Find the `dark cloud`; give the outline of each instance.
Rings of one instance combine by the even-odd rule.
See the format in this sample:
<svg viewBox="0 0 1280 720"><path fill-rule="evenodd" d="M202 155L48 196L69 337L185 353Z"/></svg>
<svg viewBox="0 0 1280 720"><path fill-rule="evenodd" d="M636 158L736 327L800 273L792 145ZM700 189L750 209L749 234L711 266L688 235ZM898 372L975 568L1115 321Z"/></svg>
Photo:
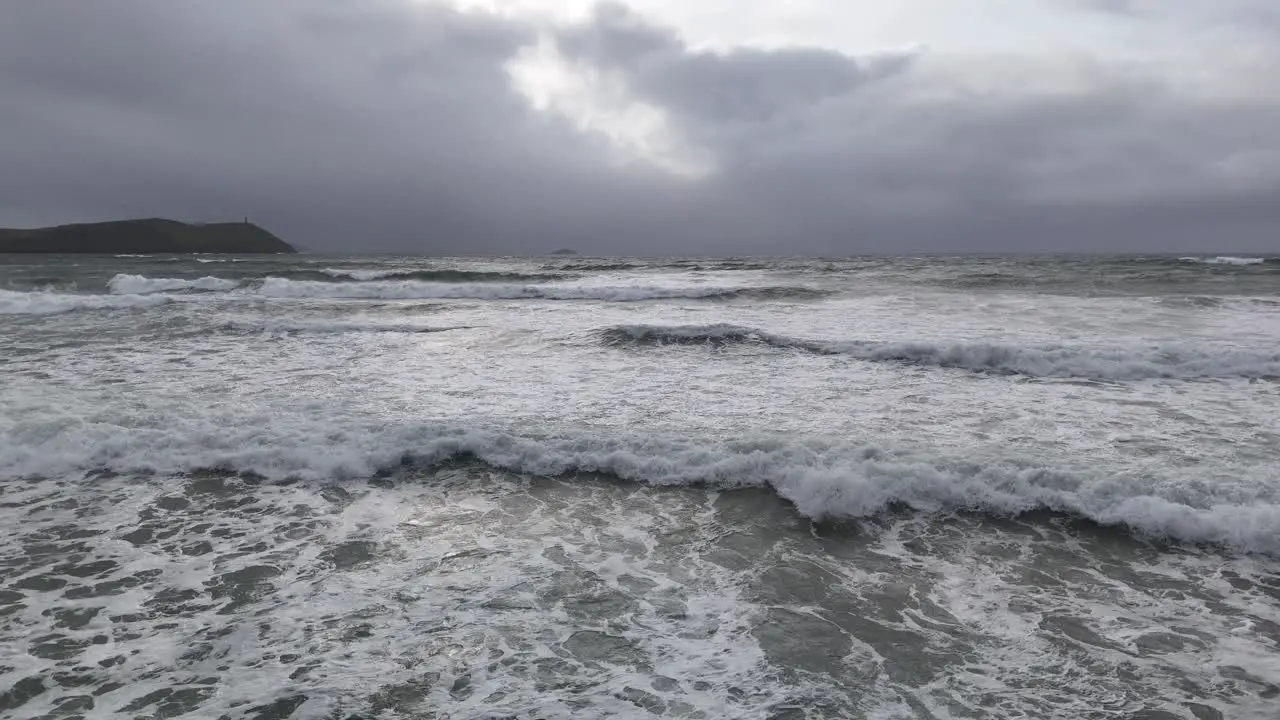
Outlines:
<svg viewBox="0 0 1280 720"><path fill-rule="evenodd" d="M703 50L620 5L604 4L585 21L553 27L520 20L397 0L186 3L152 0L91 4L51 1L7 4L0 36L0 226L155 214L196 220L250 216L294 241L324 250L450 253L539 252L568 244L593 252L820 252L966 250L1268 249L1280 244L1280 108L1273 91L1206 94L1119 66L1057 63L1051 81L1028 61L989 62L911 54L852 56L815 48ZM632 157L580 119L538 109L516 90L508 63L540 42L653 116L665 160L685 161L697 171Z"/></svg>
<svg viewBox="0 0 1280 720"><path fill-rule="evenodd" d="M599 4L590 21L566 27L557 34L558 45L570 59L624 74L631 91L682 117L722 129L724 125L767 123L782 116L792 116L825 101L847 95L861 86L905 69L912 56L899 54L859 60L834 51L802 48L773 50L737 49L726 52L697 51L689 48L676 32L647 24L641 16L619 4Z"/></svg>
<svg viewBox="0 0 1280 720"><path fill-rule="evenodd" d="M1083 8L1102 12L1120 14L1134 14L1140 11L1141 0L1065 0L1071 4Z"/></svg>

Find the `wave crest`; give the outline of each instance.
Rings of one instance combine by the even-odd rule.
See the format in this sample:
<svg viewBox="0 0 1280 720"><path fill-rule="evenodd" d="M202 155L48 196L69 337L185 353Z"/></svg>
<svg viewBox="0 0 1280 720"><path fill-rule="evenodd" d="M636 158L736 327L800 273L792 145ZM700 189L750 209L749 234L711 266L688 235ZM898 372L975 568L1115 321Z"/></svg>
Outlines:
<svg viewBox="0 0 1280 720"><path fill-rule="evenodd" d="M574 263L562 265L548 265L543 267L553 267L564 270L588 272L626 271L624 270L647 269L653 267L661 267L660 265L654 266L628 262L598 262L594 263Z"/></svg>
<svg viewBox="0 0 1280 720"><path fill-rule="evenodd" d="M966 370L971 372L1044 378L1073 378L1116 381L1149 379L1280 378L1280 351L1268 350L1175 348L1155 349L1119 349L1055 346L1026 347L988 343L962 343L944 344L917 342L841 341L805 340L734 325L682 326L633 325L608 328L599 333L604 344L641 346L666 344L719 346L753 343L826 355L842 355L869 362L893 362L910 365Z"/></svg>
<svg viewBox="0 0 1280 720"><path fill-rule="evenodd" d="M510 283L551 281L564 279L569 276L562 273L530 273L487 271L474 271L447 269L431 270L422 269L414 270L323 268L320 272L325 275L339 280L356 281L399 280L414 280L426 282L445 282L452 283L475 282L506 282Z"/></svg>
<svg viewBox="0 0 1280 720"><path fill-rule="evenodd" d="M1270 262L1272 259L1264 257L1249 257L1227 256L1205 257L1192 257L1180 257L1179 261L1213 265L1225 265L1240 266L1261 265Z"/></svg>
<svg viewBox="0 0 1280 720"><path fill-rule="evenodd" d="M153 295L86 295L59 293L47 291L20 292L5 290L0 290L0 315L40 315L55 314L80 310L124 309L156 306L170 301L169 297Z"/></svg>
<svg viewBox="0 0 1280 720"><path fill-rule="evenodd" d="M490 283L447 283L404 280L343 283L298 280L270 277L264 280L260 293L269 297L286 298L343 299L454 299L504 300L525 299L568 300L593 300L611 302L632 302L663 299L815 299L825 296L826 292L802 287L763 287L741 288L710 287L612 286L557 286Z"/></svg>
<svg viewBox="0 0 1280 720"><path fill-rule="evenodd" d="M189 290L216 291L227 291L239 287L240 281L207 276L196 279L172 278L150 278L145 276L130 274L117 274L108 283L108 287L113 294L123 295L132 294L138 295L143 294Z"/></svg>
<svg viewBox="0 0 1280 720"><path fill-rule="evenodd" d="M438 425L395 428L347 428L339 442L328 432L244 432L198 418L178 418L164 428L90 427L80 423L30 419L41 432L26 432L20 426L0 438L0 474L15 477L104 469L118 472L179 473L209 468L255 473L271 480L300 479L325 482L369 476L404 465L431 468L451 461L472 460L512 473L560 477L593 472L657 486L705 485L722 489L768 487L812 520L872 517L899 505L925 512L975 511L1006 516L1048 509L1179 541L1217 544L1245 551L1280 554L1280 500L1272 489L1244 497L1239 491L1187 477L1142 478L998 462L966 463L832 442L765 439L718 442L647 436L600 436L586 433L540 438L509 434L500 430Z"/></svg>
<svg viewBox="0 0 1280 720"><path fill-rule="evenodd" d="M306 321L272 320L260 322L229 321L221 327L225 330L244 333L319 335L361 333L424 334L470 329L470 326L428 326L404 323L387 323L372 321Z"/></svg>

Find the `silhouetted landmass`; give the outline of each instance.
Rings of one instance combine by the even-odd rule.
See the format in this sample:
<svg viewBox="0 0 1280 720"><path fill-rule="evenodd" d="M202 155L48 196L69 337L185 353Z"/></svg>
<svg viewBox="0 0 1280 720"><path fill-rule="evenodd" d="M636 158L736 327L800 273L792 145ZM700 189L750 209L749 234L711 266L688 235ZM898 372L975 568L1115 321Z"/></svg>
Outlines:
<svg viewBox="0 0 1280 720"><path fill-rule="evenodd" d="M577 251L570 249L558 249L552 252L551 255L563 256L570 255L578 255Z"/></svg>
<svg viewBox="0 0 1280 720"><path fill-rule="evenodd" d="M155 218L66 225L34 229L0 229L0 253L169 254L206 253L296 253L294 248L263 228L248 222L193 224Z"/></svg>

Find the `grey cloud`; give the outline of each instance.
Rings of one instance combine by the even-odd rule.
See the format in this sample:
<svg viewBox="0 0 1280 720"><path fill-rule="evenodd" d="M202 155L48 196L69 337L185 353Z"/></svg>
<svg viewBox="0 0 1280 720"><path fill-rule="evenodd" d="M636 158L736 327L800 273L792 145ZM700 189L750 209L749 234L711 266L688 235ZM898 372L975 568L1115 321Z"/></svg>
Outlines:
<svg viewBox="0 0 1280 720"><path fill-rule="evenodd" d="M1114 226L1117 217L1157 217L1178 207L1227 201L1236 196L1280 197L1276 150L1280 145L1280 106L1274 96L1228 102L1198 100L1157 79L1081 67L1089 91L1022 92L1015 86L980 93L949 86L946 74L916 72L928 60L908 55L855 58L828 51L791 50L715 53L691 51L673 35L650 30L642 36L637 16L614 9L596 14L592 24L568 29L563 44L572 55L619 70L637 93L671 111L682 134L708 147L724 171L715 188L721 195L745 200L743 207L788 209L777 232L825 226L830 234L841 226L916 229L931 216L941 228L976 227L1022 226L1040 212L1048 219L1075 214L1077 222L1097 213L1101 226ZM620 28L650 42L609 44ZM1253 212L1262 212L1264 229L1280 217L1263 204ZM1248 165L1263 165L1271 176L1249 177ZM951 244L941 231L928 244ZM1114 211L1116 204L1135 206L1127 213ZM627 49L611 55L601 50L612 46ZM1016 83L1017 69L1004 71ZM1160 241L1148 232L1151 247Z"/></svg>
<svg viewBox="0 0 1280 720"><path fill-rule="evenodd" d="M1101 12L1120 14L1132 14L1139 11L1140 0L1064 0L1069 4L1080 7Z"/></svg>
<svg viewBox="0 0 1280 720"><path fill-rule="evenodd" d="M714 125L767 122L782 115L794 114L823 101L848 94L861 85L897 73L907 66L912 56L901 54L859 59L828 50L798 48L766 51L748 48L719 52L691 50L675 32L647 24L643 17L619 4L600 4L589 22L567 27L557 34L558 46L572 59L623 73L636 94L674 112Z"/></svg>
<svg viewBox="0 0 1280 720"><path fill-rule="evenodd" d="M1192 24L1187 30L1201 32L1223 26L1250 31L1262 37L1265 42L1274 46L1276 38L1274 34L1280 27L1280 6L1272 0L1055 0L1060 3L1069 6L1117 16L1127 16L1136 20L1151 19L1181 19Z"/></svg>
<svg viewBox="0 0 1280 720"><path fill-rule="evenodd" d="M615 2L602 2L596 5L586 21L557 28L556 39L560 47L570 56L605 66L631 65L654 56L672 52L679 53L684 52L685 44L674 30L653 24L626 6Z"/></svg>
<svg viewBox="0 0 1280 720"><path fill-rule="evenodd" d="M0 31L0 226L138 215L165 215L198 220L249 215L292 240L326 250L463 253L538 252L567 244L600 253L695 252L722 253L964 250L1256 248L1280 244L1280 111L1273 96L1212 101L1187 95L1166 83L1100 70L1083 92L1043 93L1011 84L992 93L967 89L963 60L917 56L853 57L815 48L697 52L675 33L617 5L602 5L588 21L554 29L553 39L568 58L617 75L637 98L664 110L675 134L714 168L705 178L677 178L642 164L619 165L607 139L532 108L514 89L504 66L518 51L536 42L543 28L521 21L392 0L175 3L162 0L121 0L110 5L54 2L11 3Z"/></svg>
<svg viewBox="0 0 1280 720"><path fill-rule="evenodd" d="M90 9L68 4L23 4L0 27L0 93L23 101L6 105L7 126L19 128L0 139L0 199L4 214L41 223L98 216L161 214L201 218L252 216L302 243L328 248L462 251L515 249L523 236L542 243L607 225L610 212L640 212L662 194L644 177L616 175L600 160L598 148L563 125L538 117L510 90L503 63L533 37L531 29L443 9L386 2L354 5L306 2L193 4L133 0Z"/></svg>

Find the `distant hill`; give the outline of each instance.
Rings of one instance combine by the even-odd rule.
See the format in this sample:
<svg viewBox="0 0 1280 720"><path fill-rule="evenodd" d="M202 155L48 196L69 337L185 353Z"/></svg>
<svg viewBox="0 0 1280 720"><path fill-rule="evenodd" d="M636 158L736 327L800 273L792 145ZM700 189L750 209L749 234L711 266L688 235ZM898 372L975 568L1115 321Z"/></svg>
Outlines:
<svg viewBox="0 0 1280 720"><path fill-rule="evenodd" d="M0 229L0 253L158 254L215 253L296 253L294 248L263 228L248 222L193 224L154 218L67 225L34 229Z"/></svg>
<svg viewBox="0 0 1280 720"><path fill-rule="evenodd" d="M556 256L567 256L578 255L578 252L572 249L562 248L554 251L549 254Z"/></svg>

